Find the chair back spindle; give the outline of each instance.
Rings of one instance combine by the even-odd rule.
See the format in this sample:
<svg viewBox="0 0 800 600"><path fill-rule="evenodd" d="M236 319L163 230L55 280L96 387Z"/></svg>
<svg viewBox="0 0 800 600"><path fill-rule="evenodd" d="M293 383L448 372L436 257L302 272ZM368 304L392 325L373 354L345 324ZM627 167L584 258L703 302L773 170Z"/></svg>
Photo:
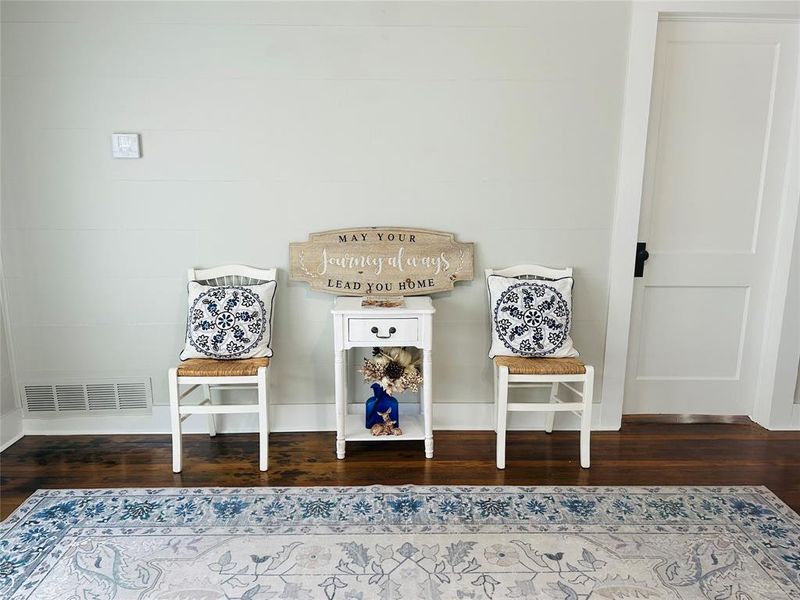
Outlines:
<svg viewBox="0 0 800 600"><path fill-rule="evenodd" d="M276 279L276 269L259 269L243 265L227 265L208 269L189 269L188 275L189 281L196 281L201 284L219 286L223 285L227 286L248 285L257 285Z"/></svg>

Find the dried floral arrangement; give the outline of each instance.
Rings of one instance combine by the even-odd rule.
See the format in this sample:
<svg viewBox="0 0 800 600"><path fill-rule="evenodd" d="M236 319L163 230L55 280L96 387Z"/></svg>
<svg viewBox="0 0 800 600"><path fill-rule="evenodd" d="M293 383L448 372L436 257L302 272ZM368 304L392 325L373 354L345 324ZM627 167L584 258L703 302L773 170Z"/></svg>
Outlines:
<svg viewBox="0 0 800 600"><path fill-rule="evenodd" d="M373 348L373 359L365 358L361 371L366 382L377 382L389 394L401 393L407 390L418 391L423 380L418 368L420 357L414 354L405 348L399 347L391 348Z"/></svg>

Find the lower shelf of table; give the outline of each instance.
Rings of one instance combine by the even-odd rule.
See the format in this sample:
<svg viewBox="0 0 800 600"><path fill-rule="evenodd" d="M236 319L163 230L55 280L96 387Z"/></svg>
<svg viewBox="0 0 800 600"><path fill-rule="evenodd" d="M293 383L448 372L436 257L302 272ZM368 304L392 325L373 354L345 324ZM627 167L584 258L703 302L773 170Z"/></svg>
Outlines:
<svg viewBox="0 0 800 600"><path fill-rule="evenodd" d="M365 418L363 414L348 414L346 418L345 441L393 441L416 440L425 440L424 420L422 415L411 415L401 414L400 419L400 427L403 431L403 435L395 436L373 436L370 430L365 428Z"/></svg>

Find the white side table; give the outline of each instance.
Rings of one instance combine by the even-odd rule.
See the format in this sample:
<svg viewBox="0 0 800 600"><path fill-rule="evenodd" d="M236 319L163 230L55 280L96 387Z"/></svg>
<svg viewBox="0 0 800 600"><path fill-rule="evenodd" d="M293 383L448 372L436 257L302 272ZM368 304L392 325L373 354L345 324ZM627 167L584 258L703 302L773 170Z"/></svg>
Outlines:
<svg viewBox="0 0 800 600"><path fill-rule="evenodd" d="M337 458L344 459L346 441L387 441L424 440L426 458L433 458L432 406L432 317L435 310L429 297L405 297L405 306L400 308L361 308L361 297L337 297L332 311L334 323L335 377L335 394L337 429L336 448ZM348 414L346 351L352 348L377 346L413 346L421 349L423 353L422 371L423 379L420 414L402 415L400 421L402 436L373 436L364 424L365 416L363 408L358 414Z"/></svg>

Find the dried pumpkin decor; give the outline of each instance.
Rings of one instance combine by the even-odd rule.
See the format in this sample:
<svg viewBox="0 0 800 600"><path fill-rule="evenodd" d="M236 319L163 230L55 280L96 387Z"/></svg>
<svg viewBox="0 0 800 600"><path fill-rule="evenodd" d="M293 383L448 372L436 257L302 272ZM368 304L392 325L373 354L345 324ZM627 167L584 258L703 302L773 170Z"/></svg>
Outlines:
<svg viewBox="0 0 800 600"><path fill-rule="evenodd" d="M394 347L390 348L373 348L373 359L365 358L361 371L366 382L377 382L389 394L401 393L407 390L417 392L422 382L422 377L417 366L420 361L420 357L403 347Z"/></svg>

